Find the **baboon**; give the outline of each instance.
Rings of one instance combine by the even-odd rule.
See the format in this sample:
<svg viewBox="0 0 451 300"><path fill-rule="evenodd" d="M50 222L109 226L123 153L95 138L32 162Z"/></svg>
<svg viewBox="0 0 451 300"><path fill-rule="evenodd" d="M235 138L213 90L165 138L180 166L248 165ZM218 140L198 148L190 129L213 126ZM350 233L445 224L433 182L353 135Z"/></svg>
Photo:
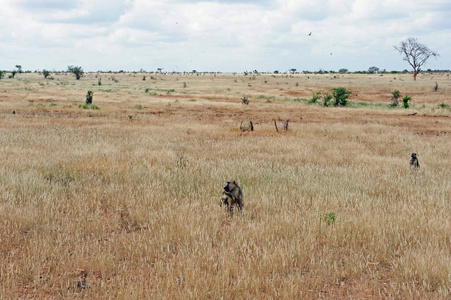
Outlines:
<svg viewBox="0 0 451 300"><path fill-rule="evenodd" d="M227 207L229 212L233 212L233 205L237 205L240 211L243 207L243 192L242 190L236 181L231 181L233 182L227 182L223 189L224 189L223 194L223 198L221 198L221 202L220 205L225 204Z"/></svg>
<svg viewBox="0 0 451 300"><path fill-rule="evenodd" d="M411 156L410 164L411 168L417 168L421 167L419 165L418 157L417 159L417 155L416 153L412 153Z"/></svg>

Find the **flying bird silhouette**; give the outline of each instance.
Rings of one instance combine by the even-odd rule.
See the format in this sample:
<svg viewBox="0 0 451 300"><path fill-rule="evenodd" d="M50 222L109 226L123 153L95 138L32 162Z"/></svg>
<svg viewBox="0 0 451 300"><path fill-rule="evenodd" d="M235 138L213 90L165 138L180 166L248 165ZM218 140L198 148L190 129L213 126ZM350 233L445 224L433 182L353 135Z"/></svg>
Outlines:
<svg viewBox="0 0 451 300"><path fill-rule="evenodd" d="M307 35L310 36L311 36L312 32L311 32Z"/></svg>

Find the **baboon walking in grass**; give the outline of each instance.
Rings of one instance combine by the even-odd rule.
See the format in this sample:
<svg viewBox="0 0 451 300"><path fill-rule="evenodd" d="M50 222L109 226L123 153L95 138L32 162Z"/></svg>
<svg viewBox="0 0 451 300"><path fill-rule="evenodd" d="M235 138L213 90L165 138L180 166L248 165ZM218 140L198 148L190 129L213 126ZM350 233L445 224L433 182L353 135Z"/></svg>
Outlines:
<svg viewBox="0 0 451 300"><path fill-rule="evenodd" d="M417 168L421 167L419 165L418 157L417 159L417 155L416 153L412 153L411 156L410 164L411 168Z"/></svg>
<svg viewBox="0 0 451 300"><path fill-rule="evenodd" d="M243 199L244 195L242 190L236 181L232 181L234 182L229 182L224 186L223 197L220 204L225 204L227 207L229 212L233 212L233 205L237 205L240 211L243 207Z"/></svg>

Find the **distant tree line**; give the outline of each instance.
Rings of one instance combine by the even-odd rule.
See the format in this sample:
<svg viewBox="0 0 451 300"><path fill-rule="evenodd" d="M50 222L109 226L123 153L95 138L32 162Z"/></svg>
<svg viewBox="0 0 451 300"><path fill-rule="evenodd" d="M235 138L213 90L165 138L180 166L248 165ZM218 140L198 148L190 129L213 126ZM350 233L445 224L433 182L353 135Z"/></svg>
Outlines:
<svg viewBox="0 0 451 300"><path fill-rule="evenodd" d="M255 75L262 74L281 74L285 75L294 74L370 74L391 74L414 73L414 71L410 71L406 69L402 70L395 70L387 71L386 69L378 70L373 69L350 71L346 68L341 68L337 71L333 70L324 70L322 69L314 71L306 70L293 72L291 70L284 72L276 70L272 72L257 72L259 73L251 72ZM79 73L81 78L81 74L89 73L92 74L97 73L102 74L116 74L127 73L136 74L140 73L151 74L160 74L164 75L166 74L189 75L209 75L229 73L234 75L241 74L249 74L249 72L215 72L211 71L199 72L201 71L193 72L186 71L178 72L162 72L162 73L154 71L145 72L133 71L126 71L122 70L116 71L109 70L105 71L101 70L96 71L86 72L81 69ZM47 76L51 73L56 74L62 74L73 73L72 71L66 70L48 70L45 69L41 70L33 70L35 71L27 70L20 72L23 73L41 73L45 76ZM442 73L451 72L451 69L429 69L425 70L422 70L421 73ZM4 77L7 73L14 74L11 78L14 78L17 73L20 73L16 70L0 70L0 74Z"/></svg>

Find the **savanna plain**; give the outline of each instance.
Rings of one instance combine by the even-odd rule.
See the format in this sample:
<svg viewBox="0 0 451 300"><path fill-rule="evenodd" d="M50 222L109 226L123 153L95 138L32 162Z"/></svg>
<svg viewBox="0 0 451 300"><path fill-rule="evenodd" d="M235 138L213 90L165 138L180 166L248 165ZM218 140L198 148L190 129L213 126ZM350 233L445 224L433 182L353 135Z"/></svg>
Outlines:
<svg viewBox="0 0 451 300"><path fill-rule="evenodd" d="M0 81L0 299L50 299L67 298L114 299L449 299L451 294L451 79L448 73L420 74L415 82L411 74L198 74L87 73L79 81L71 74L52 74L50 80L37 73L23 73ZM244 210L230 215L219 203L223 185L235 179L244 190ZM343 87L352 92L347 107L324 106L307 102L318 92L325 94L335 87ZM391 93L396 90L412 98L409 108L390 108ZM411 169L409 163L411 153L417 153L420 169ZM92 90L94 106L83 108L87 92ZM241 130L250 120L255 131ZM241 104L244 96L250 101L249 105ZM288 131L282 124L289 118Z"/></svg>

